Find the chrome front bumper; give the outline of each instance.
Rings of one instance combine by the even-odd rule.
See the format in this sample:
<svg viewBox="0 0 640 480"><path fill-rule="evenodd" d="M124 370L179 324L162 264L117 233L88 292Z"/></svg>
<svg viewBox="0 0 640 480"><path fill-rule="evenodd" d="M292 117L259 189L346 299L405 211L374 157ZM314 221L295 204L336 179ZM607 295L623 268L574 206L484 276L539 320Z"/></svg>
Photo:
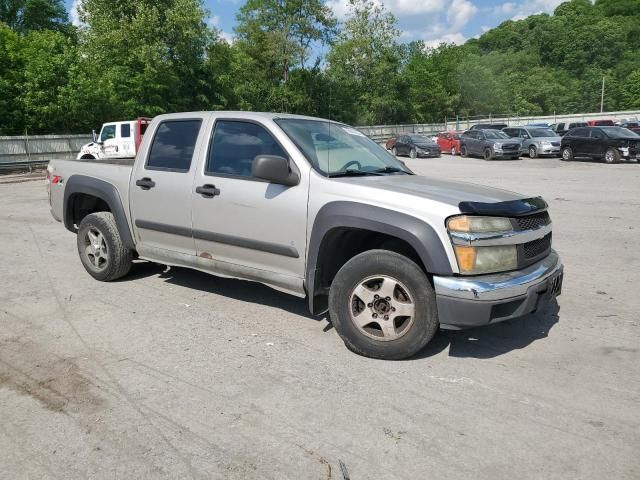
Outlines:
<svg viewBox="0 0 640 480"><path fill-rule="evenodd" d="M550 300L561 293L563 274L563 266L557 253L553 249L548 256L539 262L524 269L512 272L471 277L433 277L436 294L439 318L442 328L459 329L499 322L531 313Z"/></svg>

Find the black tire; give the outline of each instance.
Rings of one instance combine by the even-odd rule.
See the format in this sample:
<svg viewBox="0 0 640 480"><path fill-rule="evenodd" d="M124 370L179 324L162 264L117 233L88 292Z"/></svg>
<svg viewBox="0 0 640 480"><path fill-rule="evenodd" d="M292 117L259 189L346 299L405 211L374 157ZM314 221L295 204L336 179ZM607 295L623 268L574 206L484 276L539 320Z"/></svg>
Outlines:
<svg viewBox="0 0 640 480"><path fill-rule="evenodd" d="M538 154L537 155L537 150L535 146L531 145L528 150L529 156L532 160L533 159L537 158Z"/></svg>
<svg viewBox="0 0 640 480"><path fill-rule="evenodd" d="M575 158L574 157L572 150L570 147L564 147L561 151L561 159L564 161L571 161Z"/></svg>
<svg viewBox="0 0 640 480"><path fill-rule="evenodd" d="M617 163L621 160L621 156L617 149L611 148L606 151L604 156L603 159L605 163L610 164Z"/></svg>
<svg viewBox="0 0 640 480"><path fill-rule="evenodd" d="M391 150L392 154L395 156L397 156L397 150L395 146L393 146Z"/></svg>
<svg viewBox="0 0 640 480"><path fill-rule="evenodd" d="M435 293L425 273L414 262L402 255L387 250L369 250L354 257L344 264L333 280L329 294L329 313L334 327L349 350L367 357L393 360L408 358L422 349L433 338L439 327ZM403 320L401 316L391 320L396 327L397 318L401 318L401 321L410 321L399 338L380 340L364 333L352 318L352 310L355 304L352 295L357 287L370 277L383 276L398 282L406 289L415 314ZM404 290L396 289L395 292L402 292Z"/></svg>
<svg viewBox="0 0 640 480"><path fill-rule="evenodd" d="M462 145L460 148L460 153L461 157L465 158L468 157L468 153L467 148L465 145Z"/></svg>
<svg viewBox="0 0 640 480"><path fill-rule="evenodd" d="M82 160L93 160L96 158L92 155L90 154L86 154L81 157Z"/></svg>
<svg viewBox="0 0 640 480"><path fill-rule="evenodd" d="M125 276L129 271L132 265L133 252L124 245L116 225L115 218L111 212L98 212L87 215L80 223L77 236L77 247L82 264L90 275L97 280L104 281L111 281ZM96 260L96 256L86 253L92 248L89 232L98 232L103 240L99 243L104 246L105 260L101 261Z"/></svg>
<svg viewBox="0 0 640 480"><path fill-rule="evenodd" d="M412 148L410 151L409 155L411 159L415 159L417 156L417 152L415 148Z"/></svg>
<svg viewBox="0 0 640 480"><path fill-rule="evenodd" d="M490 148L485 148L484 152L483 153L483 158L488 161L493 159L493 153Z"/></svg>

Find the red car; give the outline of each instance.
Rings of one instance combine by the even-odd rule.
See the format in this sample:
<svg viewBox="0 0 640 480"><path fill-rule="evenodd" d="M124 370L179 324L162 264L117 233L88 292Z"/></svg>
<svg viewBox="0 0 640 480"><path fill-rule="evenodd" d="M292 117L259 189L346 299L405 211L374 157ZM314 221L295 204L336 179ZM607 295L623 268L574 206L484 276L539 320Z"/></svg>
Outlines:
<svg viewBox="0 0 640 480"><path fill-rule="evenodd" d="M464 131L448 131L446 132L442 132L437 135L437 143L440 147L442 152L447 153L454 155L460 155L460 138L463 132Z"/></svg>
<svg viewBox="0 0 640 480"><path fill-rule="evenodd" d="M611 120L588 120L587 123L590 127L603 126L613 126L616 124Z"/></svg>
<svg viewBox="0 0 640 480"><path fill-rule="evenodd" d="M388 139L385 145L385 148L390 151L394 146L395 145L398 138L398 136L394 136L394 137Z"/></svg>

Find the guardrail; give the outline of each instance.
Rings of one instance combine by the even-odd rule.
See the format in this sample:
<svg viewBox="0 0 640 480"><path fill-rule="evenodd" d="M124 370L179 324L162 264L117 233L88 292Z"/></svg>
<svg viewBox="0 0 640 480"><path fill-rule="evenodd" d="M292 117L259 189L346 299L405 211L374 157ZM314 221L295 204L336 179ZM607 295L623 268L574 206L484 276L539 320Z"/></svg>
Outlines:
<svg viewBox="0 0 640 480"><path fill-rule="evenodd" d="M23 136L0 136L0 169L27 168L46 164L52 159L74 159L82 146L92 140L92 135L27 135Z"/></svg>

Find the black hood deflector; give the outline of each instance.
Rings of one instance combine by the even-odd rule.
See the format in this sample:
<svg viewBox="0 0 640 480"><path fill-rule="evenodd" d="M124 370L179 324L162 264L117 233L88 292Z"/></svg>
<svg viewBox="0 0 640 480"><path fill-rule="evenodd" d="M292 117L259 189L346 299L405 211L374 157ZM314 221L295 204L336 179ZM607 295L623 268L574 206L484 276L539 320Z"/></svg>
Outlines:
<svg viewBox="0 0 640 480"><path fill-rule="evenodd" d="M516 217L527 215L546 210L549 206L540 196L534 198L530 198L500 202L491 203L475 202L459 202L459 208L462 214L467 214L493 216Z"/></svg>

